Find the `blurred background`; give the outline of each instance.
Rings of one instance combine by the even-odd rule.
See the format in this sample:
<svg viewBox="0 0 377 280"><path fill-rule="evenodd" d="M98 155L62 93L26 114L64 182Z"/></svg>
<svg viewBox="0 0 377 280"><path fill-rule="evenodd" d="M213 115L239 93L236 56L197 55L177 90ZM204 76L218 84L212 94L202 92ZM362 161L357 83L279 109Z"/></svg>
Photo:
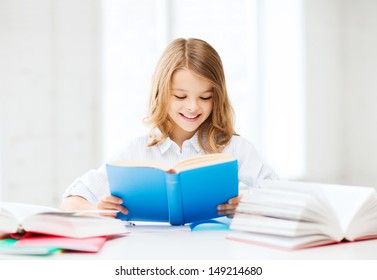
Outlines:
<svg viewBox="0 0 377 280"><path fill-rule="evenodd" d="M90 169L99 167L105 159L130 139L147 131L141 122L145 115L152 73L158 59L166 45L177 37L197 37L205 40L216 48L223 60L229 93L237 116L236 123L237 132L251 141L264 159L283 179L313 181L342 184L377 186L377 0L100 0L0 0L0 200L36 203L57 206L65 189L77 177Z"/></svg>

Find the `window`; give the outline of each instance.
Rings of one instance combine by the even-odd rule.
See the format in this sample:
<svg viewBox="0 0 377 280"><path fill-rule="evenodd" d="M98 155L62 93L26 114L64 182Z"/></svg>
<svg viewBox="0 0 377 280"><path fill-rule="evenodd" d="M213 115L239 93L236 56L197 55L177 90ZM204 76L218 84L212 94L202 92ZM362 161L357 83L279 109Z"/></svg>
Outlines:
<svg viewBox="0 0 377 280"><path fill-rule="evenodd" d="M258 73L259 78L258 82L259 86L258 91L260 95L259 104L261 108L261 123L259 132L261 144L260 150L264 158L271 163L280 176L297 180L305 175L305 114L304 81L303 25L301 0L287 0L283 1L273 0L267 1L261 1L258 10L260 14L258 38L259 44L259 54L260 59Z"/></svg>
<svg viewBox="0 0 377 280"><path fill-rule="evenodd" d="M205 40L215 47L223 60L229 94L236 113L236 126L237 132L252 142L265 160L283 177L299 177L304 169L303 132L303 106L301 73L302 67L301 32L300 28L301 0L277 1L239 0L235 1L221 0L210 0L206 1L194 0L178 1L168 0L116 1L103 2L104 60L104 150L106 155L113 153L128 140L139 134L144 134L148 129L142 125L142 119L145 117L152 73L159 57L167 44L173 39L179 37L197 37Z"/></svg>

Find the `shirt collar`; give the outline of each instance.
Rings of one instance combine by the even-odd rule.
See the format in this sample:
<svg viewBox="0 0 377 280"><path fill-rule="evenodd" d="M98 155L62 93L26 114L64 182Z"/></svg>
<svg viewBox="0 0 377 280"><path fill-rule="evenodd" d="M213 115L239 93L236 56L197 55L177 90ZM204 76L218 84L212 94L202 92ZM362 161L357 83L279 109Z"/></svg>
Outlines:
<svg viewBox="0 0 377 280"><path fill-rule="evenodd" d="M197 153L198 153L202 150L199 142L198 133L195 133L193 137L190 139L184 142L187 142L191 144L193 146Z"/></svg>
<svg viewBox="0 0 377 280"><path fill-rule="evenodd" d="M165 154L166 151L172 146L174 142L168 137L169 138L167 138L162 142L158 144L159 148L160 148L161 154Z"/></svg>
<svg viewBox="0 0 377 280"><path fill-rule="evenodd" d="M193 137L185 141L184 140L184 145L191 145L195 150L198 154L201 150L201 148L200 146L198 137L198 133L195 133ZM162 154L166 153L166 151L170 149L173 145L176 145L176 143L169 138L171 137L167 137L163 142L159 144L159 146L161 153Z"/></svg>

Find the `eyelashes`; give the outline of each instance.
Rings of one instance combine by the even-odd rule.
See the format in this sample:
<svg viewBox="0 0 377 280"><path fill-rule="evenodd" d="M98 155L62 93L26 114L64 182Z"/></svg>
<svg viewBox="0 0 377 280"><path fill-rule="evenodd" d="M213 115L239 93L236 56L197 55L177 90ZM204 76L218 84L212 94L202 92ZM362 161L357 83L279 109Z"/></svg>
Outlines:
<svg viewBox="0 0 377 280"><path fill-rule="evenodd" d="M201 97L199 98L206 101L207 100L213 99L212 98L212 96L208 97Z"/></svg>
<svg viewBox="0 0 377 280"><path fill-rule="evenodd" d="M174 97L180 100L182 100L186 98L186 96L182 96L174 95Z"/></svg>
<svg viewBox="0 0 377 280"><path fill-rule="evenodd" d="M183 100L188 96L182 96L174 95L175 98L179 100ZM200 99L204 101L208 101L208 100L212 99L212 96L208 97L200 97Z"/></svg>

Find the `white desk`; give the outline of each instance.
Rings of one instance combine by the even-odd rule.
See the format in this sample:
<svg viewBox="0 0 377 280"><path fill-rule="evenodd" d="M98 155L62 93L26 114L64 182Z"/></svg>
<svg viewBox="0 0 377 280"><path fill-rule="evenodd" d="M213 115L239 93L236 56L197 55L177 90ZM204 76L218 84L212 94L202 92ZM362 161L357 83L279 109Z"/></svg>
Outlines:
<svg viewBox="0 0 377 280"><path fill-rule="evenodd" d="M135 230L131 228L131 232L128 235L107 241L102 249L97 253L82 253L66 252L49 256L32 256L0 255L0 259L53 259L66 260L78 259L93 260L97 259L108 260L125 260L129 259L138 260L144 260L149 259L154 260L201 260L231 260L229 259L242 260L250 259L257 260L322 260L326 259L343 260L352 260L356 259L365 260L377 260L377 240L373 240L333 245L294 251L284 251L248 244L226 239L226 235L230 232L225 230L194 231L190 231L186 229L153 231L145 231Z"/></svg>

